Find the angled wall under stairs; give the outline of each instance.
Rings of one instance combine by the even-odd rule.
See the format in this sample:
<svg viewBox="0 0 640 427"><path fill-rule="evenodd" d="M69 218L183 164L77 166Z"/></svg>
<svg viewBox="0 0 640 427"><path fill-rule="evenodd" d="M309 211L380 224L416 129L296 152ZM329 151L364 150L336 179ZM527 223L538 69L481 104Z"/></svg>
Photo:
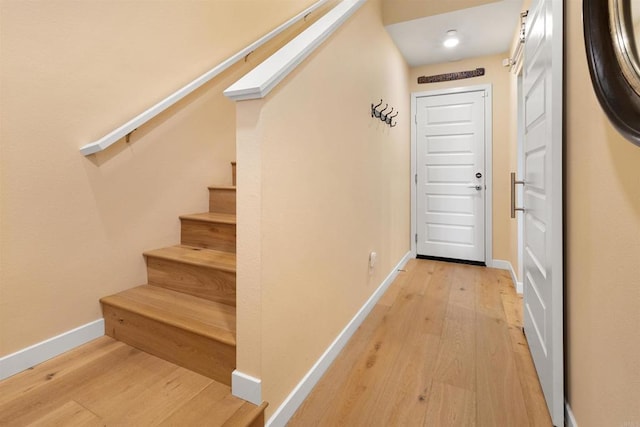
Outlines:
<svg viewBox="0 0 640 427"><path fill-rule="evenodd" d="M147 264L148 283L101 299L107 335L147 352L209 377L226 385L231 385L231 374L235 367L236 353L236 263L235 246L236 226L235 203L235 161L232 165L233 187L209 187L210 212L181 215L181 240L179 245L144 252Z"/></svg>

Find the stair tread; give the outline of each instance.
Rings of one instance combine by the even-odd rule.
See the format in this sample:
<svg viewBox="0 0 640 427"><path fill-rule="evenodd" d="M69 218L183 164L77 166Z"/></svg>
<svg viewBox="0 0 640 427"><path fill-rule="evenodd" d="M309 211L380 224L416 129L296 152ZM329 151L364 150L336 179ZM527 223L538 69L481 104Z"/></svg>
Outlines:
<svg viewBox="0 0 640 427"><path fill-rule="evenodd" d="M234 307L156 286L142 285L101 299L102 303L110 305L137 313L160 322L174 326L208 338L216 340L232 346L236 345L235 331L236 323L236 311Z"/></svg>
<svg viewBox="0 0 640 427"><path fill-rule="evenodd" d="M223 427L244 427L254 425L256 421L264 412L269 403L263 401L262 404L258 406L249 402L243 402L239 409L223 424Z"/></svg>
<svg viewBox="0 0 640 427"><path fill-rule="evenodd" d="M235 186L224 186L212 185L214 186L209 186L208 189L213 190L230 190L234 191L238 188Z"/></svg>
<svg viewBox="0 0 640 427"><path fill-rule="evenodd" d="M217 223L232 224L236 224L236 215L234 214L208 212L203 213L189 214L180 216L180 219L208 222Z"/></svg>
<svg viewBox="0 0 640 427"><path fill-rule="evenodd" d="M236 254L234 253L185 245L177 245L144 252L144 256L159 258L167 260L181 262L187 264L211 268L236 273Z"/></svg>

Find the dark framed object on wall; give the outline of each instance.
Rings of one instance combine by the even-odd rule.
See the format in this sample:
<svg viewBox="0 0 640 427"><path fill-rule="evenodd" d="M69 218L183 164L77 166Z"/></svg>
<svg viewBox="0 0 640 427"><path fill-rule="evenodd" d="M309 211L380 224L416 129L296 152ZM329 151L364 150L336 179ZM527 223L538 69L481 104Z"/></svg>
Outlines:
<svg viewBox="0 0 640 427"><path fill-rule="evenodd" d="M633 25L633 14L637 15L636 20L640 20L640 11L632 9L630 0L583 0L583 20L585 44L589 69L594 89L598 99L607 116L617 130L630 141L640 147L640 56L637 51Z"/></svg>

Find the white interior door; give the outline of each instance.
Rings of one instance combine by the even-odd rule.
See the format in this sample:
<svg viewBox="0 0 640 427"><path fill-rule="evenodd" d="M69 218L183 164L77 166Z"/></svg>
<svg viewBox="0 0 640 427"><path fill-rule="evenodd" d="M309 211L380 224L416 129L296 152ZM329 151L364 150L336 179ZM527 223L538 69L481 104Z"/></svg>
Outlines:
<svg viewBox="0 0 640 427"><path fill-rule="evenodd" d="M418 97L416 101L417 187L416 213L417 237L417 255L473 261L485 263L485 90L474 91Z"/></svg>
<svg viewBox="0 0 640 427"><path fill-rule="evenodd" d="M563 348L563 283L562 164L562 39L563 5L562 0L534 0L528 16L524 56L523 84L524 100L524 234L524 326L528 342L554 425L564 426Z"/></svg>

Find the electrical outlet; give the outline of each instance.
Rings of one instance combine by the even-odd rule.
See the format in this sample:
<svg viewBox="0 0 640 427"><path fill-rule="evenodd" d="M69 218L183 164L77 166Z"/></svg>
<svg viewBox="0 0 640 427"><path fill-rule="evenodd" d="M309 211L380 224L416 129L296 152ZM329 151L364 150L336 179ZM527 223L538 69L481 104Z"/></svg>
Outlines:
<svg viewBox="0 0 640 427"><path fill-rule="evenodd" d="M371 252L369 256L369 266L371 269L374 268L377 257L377 253L375 252Z"/></svg>

